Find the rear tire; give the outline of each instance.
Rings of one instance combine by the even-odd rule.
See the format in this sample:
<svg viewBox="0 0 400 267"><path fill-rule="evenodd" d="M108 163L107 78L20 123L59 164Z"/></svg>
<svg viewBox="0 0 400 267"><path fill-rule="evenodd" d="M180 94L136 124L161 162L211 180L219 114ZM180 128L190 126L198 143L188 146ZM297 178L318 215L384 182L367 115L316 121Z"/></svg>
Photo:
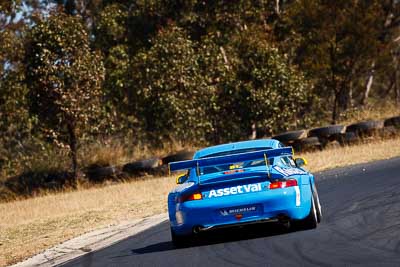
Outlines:
<svg viewBox="0 0 400 267"><path fill-rule="evenodd" d="M292 225L290 220L286 220L288 221L281 222L281 225L284 231L290 231L292 229Z"/></svg>
<svg viewBox="0 0 400 267"><path fill-rule="evenodd" d="M313 193L313 197L316 208L317 221L319 224L322 220L322 210L319 199L319 196L316 188L314 186Z"/></svg>
<svg viewBox="0 0 400 267"><path fill-rule="evenodd" d="M172 229L172 228L170 229L171 233L171 239L172 243L175 248L181 248L186 247L190 245L191 235L176 235Z"/></svg>
<svg viewBox="0 0 400 267"><path fill-rule="evenodd" d="M298 221L298 228L301 230L305 230L314 229L317 227L318 223L318 221L316 207L314 200L314 197L311 197L311 208L310 212L307 217L302 220Z"/></svg>

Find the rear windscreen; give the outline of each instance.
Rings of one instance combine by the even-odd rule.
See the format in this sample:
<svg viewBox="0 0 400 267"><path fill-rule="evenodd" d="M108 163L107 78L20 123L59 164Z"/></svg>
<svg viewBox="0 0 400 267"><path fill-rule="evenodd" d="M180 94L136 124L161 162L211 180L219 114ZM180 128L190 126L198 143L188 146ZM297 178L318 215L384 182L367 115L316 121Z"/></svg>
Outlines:
<svg viewBox="0 0 400 267"><path fill-rule="evenodd" d="M265 158L261 158L255 160L245 161L233 163L202 167L199 167L200 175L205 175L219 172L230 173L239 172L247 168L261 166L265 165ZM201 158L206 158L231 155L264 150L272 149L268 147L262 147L260 148L256 148L242 149L222 152L208 155ZM270 159L268 164L272 164L271 159Z"/></svg>

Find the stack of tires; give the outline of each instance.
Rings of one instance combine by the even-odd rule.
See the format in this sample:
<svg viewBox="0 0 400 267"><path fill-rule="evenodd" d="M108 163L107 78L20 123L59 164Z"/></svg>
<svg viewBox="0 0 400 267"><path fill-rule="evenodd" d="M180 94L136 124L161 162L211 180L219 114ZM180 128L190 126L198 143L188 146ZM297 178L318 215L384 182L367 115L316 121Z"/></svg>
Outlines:
<svg viewBox="0 0 400 267"><path fill-rule="evenodd" d="M293 146L296 151L309 151L320 150L329 147L348 145L354 144L364 139L371 139L379 135L385 138L391 138L400 134L400 116L394 116L383 121L373 120L369 120L356 123L347 126L341 125L332 125L316 128L309 130L299 130L282 133L274 136L272 138L280 141L286 145ZM182 150L163 157L153 157L128 163L122 166L90 166L86 171L86 175L93 181L101 181L112 178L117 179L128 177L140 177L146 174L157 175L166 175L168 172L168 163L178 161L188 160L193 159L194 151L188 150Z"/></svg>
<svg viewBox="0 0 400 267"><path fill-rule="evenodd" d="M352 124L348 126L347 125L346 133L354 133L357 137L362 138L367 138L375 135L380 133L380 131L383 127L384 126L384 122L383 121L373 120L367 120L369 121L364 121Z"/></svg>
<svg viewBox="0 0 400 267"><path fill-rule="evenodd" d="M328 126L311 129L309 132L309 138L313 137L318 139L320 141L322 148L325 148L331 146L336 146L340 144L344 144L339 141L341 139L340 137L345 131L346 127L342 125L332 125Z"/></svg>
<svg viewBox="0 0 400 267"><path fill-rule="evenodd" d="M382 136L385 138L391 138L397 135L400 131L400 116L397 116L389 118L385 120L384 121L384 126L382 132Z"/></svg>
<svg viewBox="0 0 400 267"><path fill-rule="evenodd" d="M168 172L168 163L172 162L177 161L189 160L193 158L194 152L187 150L182 150L175 153L166 156L161 158L159 157L155 157L147 159L135 161L130 163L125 164L122 168L122 171L130 175L141 175L145 174L160 175L166 175Z"/></svg>
<svg viewBox="0 0 400 267"><path fill-rule="evenodd" d="M333 125L311 129L312 130L301 130L286 132L273 136L272 138L280 141L286 145L293 146L296 151L303 151L321 150L328 147L331 147L355 144L361 140L372 139L378 136L385 138L392 138L400 133L400 116L394 116L383 121L377 120L369 120L356 123L347 126L341 125Z"/></svg>
<svg viewBox="0 0 400 267"><path fill-rule="evenodd" d="M85 174L88 179L93 182L101 182L105 180L114 180L135 177L141 177L147 174L158 176L168 174L168 163L176 161L188 160L193 159L194 151L186 150L182 150L175 153L170 154L164 157L152 157L147 159L139 160L127 163L121 166L104 166L92 165L85 169Z"/></svg>
<svg viewBox="0 0 400 267"><path fill-rule="evenodd" d="M308 131L306 130L294 131L288 132L274 136L272 138L280 141L287 145L293 146L296 151L306 151L321 150L325 148L326 146L330 146L338 143L337 140L337 136L342 134L344 132L345 126L339 125L333 125L324 127L315 128Z"/></svg>
<svg viewBox="0 0 400 267"><path fill-rule="evenodd" d="M293 148L297 151L311 150L318 149L322 149L322 146L318 139L319 138L311 137L307 137L307 130L296 130L298 131L293 131L282 133L272 137L272 138L280 141L286 145L289 146L293 146Z"/></svg>
<svg viewBox="0 0 400 267"><path fill-rule="evenodd" d="M103 166L95 164L88 166L84 171L85 174L89 181L97 183L100 183L106 180L115 180L121 178L122 173L121 172L120 168L116 166Z"/></svg>

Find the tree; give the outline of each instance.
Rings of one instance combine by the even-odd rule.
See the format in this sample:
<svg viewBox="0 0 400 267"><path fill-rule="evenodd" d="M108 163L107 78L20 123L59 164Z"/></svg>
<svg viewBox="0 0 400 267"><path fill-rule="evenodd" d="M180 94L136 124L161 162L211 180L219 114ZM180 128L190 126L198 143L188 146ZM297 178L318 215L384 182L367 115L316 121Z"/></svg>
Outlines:
<svg viewBox="0 0 400 267"><path fill-rule="evenodd" d="M25 142L30 138L31 124L26 100L27 89L24 83L24 67L23 63L24 53L24 33L26 28L22 18L16 18L16 14L22 12L21 1L2 1L0 4L0 133L0 174L3 170L10 174L15 174L14 164L21 160L21 156L26 153Z"/></svg>
<svg viewBox="0 0 400 267"><path fill-rule="evenodd" d="M286 32L279 40L284 49L292 52L293 61L298 64L304 70L307 77L315 82L315 94L326 100L331 108L331 123L336 123L342 112L347 110L357 98L364 102L371 88L373 74L379 67L377 61L382 55L386 54L388 40L383 37L388 29L385 25L390 13L385 10L385 1L351 1L343 0L337 1L304 0L296 1L287 8L287 12L282 20L286 26Z"/></svg>
<svg viewBox="0 0 400 267"><path fill-rule="evenodd" d="M207 112L210 98L210 93L199 70L198 55L194 49L193 44L182 29L173 25L171 25L159 31L158 37L152 39L152 47L139 53L133 60L132 75L133 79L129 94L131 104L138 106L139 114L144 120L143 128L150 138L158 142L167 139L201 143L204 139L205 132L210 131L211 126Z"/></svg>
<svg viewBox="0 0 400 267"><path fill-rule="evenodd" d="M212 93L209 102L207 114L212 125L212 132L206 137L208 141L214 144L218 144L224 142L241 139L246 131L247 124L242 119L238 105L240 98L236 89L237 79L237 75L238 57L236 51L233 46L219 44L220 37L215 32L211 32L203 37L201 41L198 45L197 52L199 55L199 65L202 77Z"/></svg>
<svg viewBox="0 0 400 267"><path fill-rule="evenodd" d="M312 90L312 86L304 77L302 73L293 66L290 65L288 61L273 44L268 41L267 37L263 35L263 30L257 25L244 31L235 38L234 42L240 59L237 74L238 85L241 97L238 103L241 103L242 115L246 120L252 124L253 128L262 128L267 134L271 134L297 127L307 125L311 116L309 111L312 107L313 103L311 94Z"/></svg>
<svg viewBox="0 0 400 267"><path fill-rule="evenodd" d="M31 111L37 116L45 132L61 144L67 143L70 151L74 176L76 178L78 166L77 158L78 140L88 126L97 127L89 124L96 115L100 107L101 87L104 76L104 69L100 55L92 51L89 46L88 34L85 29L80 18L62 14L52 14L49 18L35 25L30 32L26 58L26 77L30 92L29 97Z"/></svg>

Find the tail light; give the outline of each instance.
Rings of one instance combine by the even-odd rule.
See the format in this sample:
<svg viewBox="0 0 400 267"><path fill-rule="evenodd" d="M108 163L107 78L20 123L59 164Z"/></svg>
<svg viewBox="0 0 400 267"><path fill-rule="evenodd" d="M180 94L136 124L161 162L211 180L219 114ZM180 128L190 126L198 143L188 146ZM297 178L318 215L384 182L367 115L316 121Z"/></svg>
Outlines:
<svg viewBox="0 0 400 267"><path fill-rule="evenodd" d="M202 194L198 192L196 192L194 193L189 195L183 196L181 197L179 202L193 201L196 200L202 200Z"/></svg>
<svg viewBox="0 0 400 267"><path fill-rule="evenodd" d="M297 186L298 184L296 179L288 179L290 180L283 181L279 181L270 183L269 188L270 189L276 189L290 187Z"/></svg>

